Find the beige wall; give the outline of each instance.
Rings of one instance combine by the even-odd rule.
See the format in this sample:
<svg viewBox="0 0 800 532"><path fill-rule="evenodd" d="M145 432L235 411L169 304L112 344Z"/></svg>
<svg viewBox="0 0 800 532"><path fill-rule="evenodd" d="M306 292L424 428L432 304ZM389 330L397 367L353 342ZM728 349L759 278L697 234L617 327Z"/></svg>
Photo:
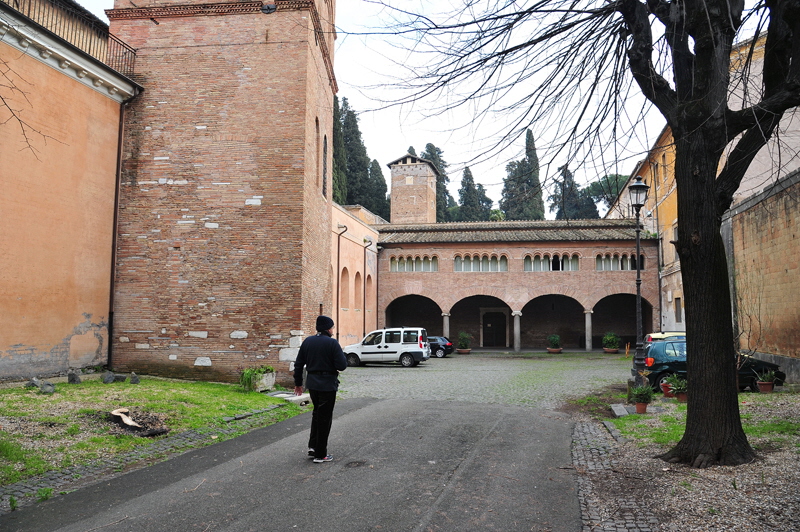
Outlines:
<svg viewBox="0 0 800 532"><path fill-rule="evenodd" d="M342 346L360 341L366 333L376 328L378 320L376 311L377 293L377 250L378 234L376 230L362 221L369 212L362 209L344 208L334 204L332 220L331 272L340 272L333 275L334 288L333 293L334 300L324 312L331 316L336 323L335 334Z"/></svg>
<svg viewBox="0 0 800 532"><path fill-rule="evenodd" d="M6 108L0 107L0 153L3 192L0 196L0 211L5 225L0 237L1 258L0 275L0 377L26 377L64 371L68 368L105 363L107 355L109 303L117 147L120 108L119 103L43 62L0 43L0 55L9 64L11 78L26 96L0 85L0 93L26 122L22 129Z"/></svg>

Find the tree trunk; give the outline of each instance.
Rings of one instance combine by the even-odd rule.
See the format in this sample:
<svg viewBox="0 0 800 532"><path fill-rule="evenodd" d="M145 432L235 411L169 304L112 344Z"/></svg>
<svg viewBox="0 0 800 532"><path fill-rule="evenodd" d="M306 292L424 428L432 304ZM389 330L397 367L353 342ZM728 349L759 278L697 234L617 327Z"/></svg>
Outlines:
<svg viewBox="0 0 800 532"><path fill-rule="evenodd" d="M747 440L741 425L736 384L736 366L727 264L720 229L719 200L715 193L715 181L719 155L725 144L724 129L707 125L676 136L676 179L678 183L678 246L686 305L688 398L686 429L682 440L661 458L669 462L687 463L695 467L705 467L716 464L736 465L752 461L755 455Z"/></svg>

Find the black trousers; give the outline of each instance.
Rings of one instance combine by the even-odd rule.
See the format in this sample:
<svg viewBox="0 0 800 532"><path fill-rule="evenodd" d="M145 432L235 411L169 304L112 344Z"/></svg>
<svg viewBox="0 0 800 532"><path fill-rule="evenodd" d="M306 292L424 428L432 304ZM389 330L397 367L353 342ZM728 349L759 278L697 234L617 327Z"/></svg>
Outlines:
<svg viewBox="0 0 800 532"><path fill-rule="evenodd" d="M326 391L308 390L313 404L312 422L308 447L314 449L316 458L324 458L328 454L327 449L328 439L332 424L332 419L336 396L337 391Z"/></svg>

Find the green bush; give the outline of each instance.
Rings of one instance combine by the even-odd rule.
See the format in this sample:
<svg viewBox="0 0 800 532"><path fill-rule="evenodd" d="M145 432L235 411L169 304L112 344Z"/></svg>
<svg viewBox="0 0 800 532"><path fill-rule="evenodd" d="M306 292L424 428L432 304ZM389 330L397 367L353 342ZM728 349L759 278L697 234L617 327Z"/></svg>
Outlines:
<svg viewBox="0 0 800 532"><path fill-rule="evenodd" d="M550 348L555 349L561 348L560 336L556 334L552 334L547 337L548 344Z"/></svg>
<svg viewBox="0 0 800 532"><path fill-rule="evenodd" d="M647 385L634 386L636 387L631 388L631 400L635 403L651 403L653 396L653 390L651 386Z"/></svg>
<svg viewBox="0 0 800 532"><path fill-rule="evenodd" d="M620 344L621 340L619 336L612 332L608 332L603 336L602 341L603 347L607 349L619 349Z"/></svg>

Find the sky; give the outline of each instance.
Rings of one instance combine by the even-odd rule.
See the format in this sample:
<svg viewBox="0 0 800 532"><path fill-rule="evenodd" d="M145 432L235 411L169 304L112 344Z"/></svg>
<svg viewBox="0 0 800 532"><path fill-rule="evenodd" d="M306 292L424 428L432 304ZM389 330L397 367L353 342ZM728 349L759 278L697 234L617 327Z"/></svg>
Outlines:
<svg viewBox="0 0 800 532"><path fill-rule="evenodd" d="M385 108L381 101L392 95L392 89L399 83L395 76L400 72L395 63L403 61L407 51L398 49L379 30L391 17L383 7L373 2L362 0L337 0L336 28L337 34L334 56L335 73L339 89L338 98L347 98L351 108L358 112L360 129L369 158L377 160L382 166L387 185L391 186L388 163L404 155L412 145L419 155L428 143L432 143L443 151L443 159L449 164L450 192L456 201L464 167L468 163L476 183L482 183L497 209L501 196L505 167L509 161L522 159L524 149L524 137L502 152L478 161L469 161L489 147L490 140L480 138L481 127L493 128L499 124L483 124L459 129L455 124L464 123L463 114L430 116L430 108L425 102L410 106ZM650 138L639 141L638 154L629 155L616 169L603 172L627 174L633 171L636 162L663 127L663 118L648 129ZM104 10L113 8L113 0L76 0L106 23ZM587 168L573 170L577 183L583 185L600 177L597 170ZM557 165L562 163L555 162L551 167L541 169L541 178L544 183L547 176L555 174ZM536 139L537 150L544 140ZM548 212L546 217L553 218L555 214ZM544 156L539 149L540 160Z"/></svg>

